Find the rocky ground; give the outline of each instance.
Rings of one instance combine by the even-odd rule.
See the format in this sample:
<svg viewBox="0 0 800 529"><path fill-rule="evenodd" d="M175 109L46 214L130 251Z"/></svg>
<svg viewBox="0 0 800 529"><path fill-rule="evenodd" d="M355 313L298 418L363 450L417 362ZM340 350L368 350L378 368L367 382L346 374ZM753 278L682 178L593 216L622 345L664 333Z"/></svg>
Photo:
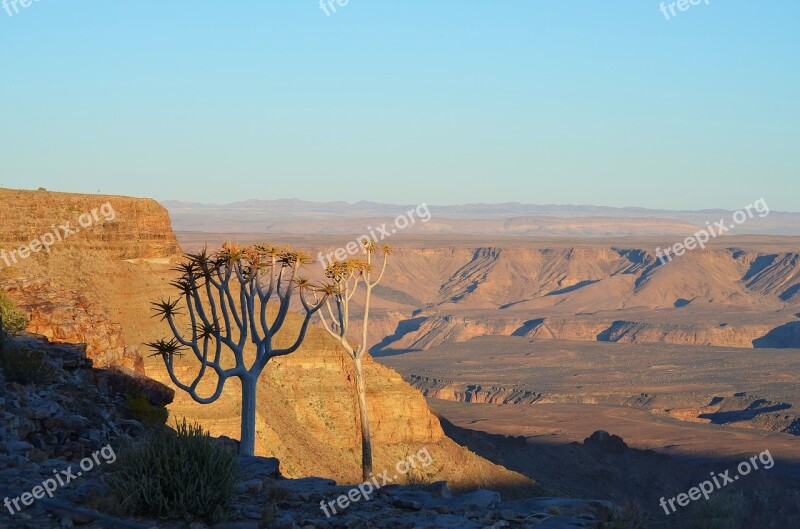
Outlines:
<svg viewBox="0 0 800 529"><path fill-rule="evenodd" d="M118 447L148 433L148 427L131 417L126 395L141 393L154 405L162 407L171 402L175 392L166 386L130 371L93 368L84 348L48 342L30 337L19 339L14 346L45 351L47 381L30 384L3 381L1 405L4 419L0 449L0 497L11 500L0 518L0 529L67 528L81 526L90 529L118 527L142 528L201 529L207 526L191 520L163 521L109 516L101 512L114 512L103 471L115 462L109 452L97 457L90 470L80 464L107 446ZM559 528L600 527L614 509L609 502L556 498L503 501L499 493L482 489L454 496L445 482L414 485L385 485L341 509L348 495L355 497L354 489L324 478L284 479L275 458L239 458L241 483L224 521L213 526L220 529L295 528L460 528L542 527ZM17 512L12 501L57 475L62 477L62 486ZM328 505L326 515L320 503Z"/></svg>
<svg viewBox="0 0 800 529"><path fill-rule="evenodd" d="M608 517L612 507L609 502L550 498L538 498L503 502L497 492L481 490L453 497L444 482L423 486L388 486L379 490L367 500L361 499L342 510L336 504L338 499L356 489L321 478L288 480L280 478L277 459L254 457L240 459L241 482L226 521L213 525L214 529L307 528L327 529L384 528L451 528L455 529L521 527L564 529L598 527ZM54 501L38 501L31 507L10 517L6 512L0 520L0 528L34 529L83 527L93 529L115 527L175 529L203 529L208 527L200 522L182 521L165 521L99 516L91 511L91 505L107 492L102 481L102 472L81 476L77 483L57 492ZM63 469L70 464L63 460L47 460L37 464L24 465L3 472L23 490L30 490L52 474L52 469ZM329 518L321 508L321 502L334 502L335 515L328 506Z"/></svg>

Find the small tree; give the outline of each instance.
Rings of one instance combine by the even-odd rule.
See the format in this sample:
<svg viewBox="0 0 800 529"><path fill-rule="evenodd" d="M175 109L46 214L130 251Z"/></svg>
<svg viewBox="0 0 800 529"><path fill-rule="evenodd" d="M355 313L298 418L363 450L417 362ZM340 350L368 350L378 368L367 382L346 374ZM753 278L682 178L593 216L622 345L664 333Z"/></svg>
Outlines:
<svg viewBox="0 0 800 529"><path fill-rule="evenodd" d="M234 377L240 379L242 391L241 455L253 455L255 450L255 434L257 381L269 361L274 358L295 352L304 340L310 320L327 300L327 293L312 305L306 298L308 292L318 290L297 273L310 259L302 252L261 245L245 247L225 244L220 252L211 255L205 250L198 254L186 254L186 261L175 269L183 274L171 284L180 291L180 298L153 303L157 315L168 322L173 338L147 344L164 362L172 382L200 404L211 404L219 398L228 379ZM275 342L286 321L294 293L298 292L305 314L296 337L287 347L277 348ZM190 384L182 383L175 374L174 359L188 349L200 364L198 374ZM204 398L197 393L198 385L211 369L216 375L217 383L214 393ZM179 330L175 320L182 300L191 325L184 333ZM252 361L244 357L248 338L252 345L249 351ZM274 316L270 317L268 305L274 306ZM223 349L228 351L223 359Z"/></svg>
<svg viewBox="0 0 800 529"><path fill-rule="evenodd" d="M15 302L0 291L0 346L1 348L6 334L13 336L17 335L24 331L27 326L29 321L27 316L23 312L19 311Z"/></svg>
<svg viewBox="0 0 800 529"><path fill-rule="evenodd" d="M372 289L380 282L384 274L391 250L390 246L384 246L379 249L384 258L378 278L372 282L373 267L372 256L378 250L373 241L365 242L366 259L349 259L331 263L326 269L326 275L334 284L327 287L326 293L335 299L335 311L332 307L329 298L325 302L330 322L327 321L324 312L320 313L322 323L326 331L340 342L342 346L354 362L356 387L362 438L362 476L364 481L369 481L373 472L373 455L362 360L367 348L369 315ZM365 285L365 297L362 320L361 342L354 347L348 340L350 316L350 300L355 294L362 279Z"/></svg>

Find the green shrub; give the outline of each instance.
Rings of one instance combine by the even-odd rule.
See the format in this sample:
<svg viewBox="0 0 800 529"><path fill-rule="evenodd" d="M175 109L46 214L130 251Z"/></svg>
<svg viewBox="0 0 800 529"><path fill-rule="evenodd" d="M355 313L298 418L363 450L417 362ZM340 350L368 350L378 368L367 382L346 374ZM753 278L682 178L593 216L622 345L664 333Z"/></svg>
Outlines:
<svg viewBox="0 0 800 529"><path fill-rule="evenodd" d="M130 393L126 395L126 401L131 418L135 419L147 427L152 428L158 428L164 426L168 418L169 411L165 408L151 404L147 396L143 393L139 391Z"/></svg>
<svg viewBox="0 0 800 529"><path fill-rule="evenodd" d="M649 520L649 515L638 505L626 502L620 505L615 505L613 509L609 513L605 521L600 524L600 529L645 529Z"/></svg>
<svg viewBox="0 0 800 529"><path fill-rule="evenodd" d="M40 350L35 350L28 347L20 347L7 344L0 352L0 360L6 380L24 385L35 384L49 384L55 379L56 373L55 369L46 362L44 352Z"/></svg>
<svg viewBox="0 0 800 529"><path fill-rule="evenodd" d="M189 425L184 418L183 423L176 423L176 432L166 428L145 440L131 445L121 450L117 462L107 468L109 473L107 481L117 501L128 512L139 515L167 519L200 519L214 524L223 518L239 481L237 460L235 455L221 447L198 425Z"/></svg>
<svg viewBox="0 0 800 529"><path fill-rule="evenodd" d="M275 480L265 480L266 499L266 503L262 511L262 517L258 527L270 527L273 522L277 519L280 513L278 506L280 502L285 500L291 496L290 491L277 485Z"/></svg>
<svg viewBox="0 0 800 529"><path fill-rule="evenodd" d="M746 513L741 504L742 500L729 495L718 495L717 497L713 497L707 501L696 503L689 513L688 519L687 529L740 529L742 526L741 521L744 517Z"/></svg>
<svg viewBox="0 0 800 529"><path fill-rule="evenodd" d="M24 331L28 324L28 319L26 315L17 309L16 303L4 294L0 292L0 317L2 317L2 330L13 337Z"/></svg>

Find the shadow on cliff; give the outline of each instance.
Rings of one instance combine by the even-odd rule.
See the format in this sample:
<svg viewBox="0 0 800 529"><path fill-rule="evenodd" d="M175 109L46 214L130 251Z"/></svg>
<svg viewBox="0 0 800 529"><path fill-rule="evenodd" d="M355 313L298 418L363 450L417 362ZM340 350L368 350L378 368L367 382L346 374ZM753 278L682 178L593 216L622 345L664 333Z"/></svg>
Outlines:
<svg viewBox="0 0 800 529"><path fill-rule="evenodd" d="M770 330L765 336L752 341L754 348L800 348L800 322L790 322Z"/></svg>
<svg viewBox="0 0 800 529"><path fill-rule="evenodd" d="M395 331L392 335L386 337L370 349L370 354L374 357L382 357L398 355L413 351L410 349L394 349L388 348L389 345L401 339L407 334L418 331L423 323L427 318L425 317L418 317L399 322Z"/></svg>
<svg viewBox="0 0 800 529"><path fill-rule="evenodd" d="M791 408L791 404L785 403L769 403L762 398L750 404L747 408L741 410L719 411L712 413L699 414L697 418L703 418L708 419L714 424L724 424L751 420L759 415L773 413Z"/></svg>
<svg viewBox="0 0 800 529"><path fill-rule="evenodd" d="M524 323L521 327L515 330L512 334L512 336L526 336L533 331L538 327L544 323L545 318L536 318L538 319L529 320Z"/></svg>

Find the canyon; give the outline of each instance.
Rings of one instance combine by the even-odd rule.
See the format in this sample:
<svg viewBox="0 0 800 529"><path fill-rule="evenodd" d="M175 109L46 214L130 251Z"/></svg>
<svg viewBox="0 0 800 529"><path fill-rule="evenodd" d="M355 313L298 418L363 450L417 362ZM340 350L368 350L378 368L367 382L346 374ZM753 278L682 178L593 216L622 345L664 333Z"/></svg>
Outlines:
<svg viewBox="0 0 800 529"><path fill-rule="evenodd" d="M481 336L524 336L534 339L627 343L660 343L693 346L719 346L743 348L800 348L800 243L800 238L769 236L721 236L706 247L664 263L655 256L655 248L669 246L668 238L561 239L557 238L499 237L491 239L396 235L389 241L394 250L384 281L375 291L372 312L375 324L370 328L371 352L377 356L427 349L446 343L459 343ZM268 239L281 243L292 239L284 235L179 233L183 246L190 249L231 239L246 242ZM350 240L344 236L294 236L315 254L330 252Z"/></svg>
<svg viewBox="0 0 800 529"><path fill-rule="evenodd" d="M553 491L577 495L591 494L590 482L559 480L558 447L579 443L601 429L623 436L634 460L671 456L687 464L722 464L768 446L780 461L773 480L759 481L752 494L793 489L800 474L797 355L800 344L800 238L775 235L724 235L702 248L663 264L654 252L675 240L671 232L657 236L569 237L403 233L386 240L394 247L384 279L374 292L366 369L377 468L387 467L425 446L435 462L420 479L446 479L454 491L488 487L514 497ZM0 272L0 286L31 318L28 332L56 342L79 344L94 364L170 384L164 365L143 344L169 335L169 328L152 315L150 303L176 295L172 285L182 252L221 247L222 242L291 244L314 255L333 251L357 237L352 219L341 234L173 232L168 211L150 199L0 190L4 211L0 248L15 249L54 226L109 201L115 207L116 220L97 224ZM324 476L345 484L358 482L360 450L352 365L342 351L320 328L313 328L298 353L270 362L260 382L256 450L259 455L278 458L286 477ZM185 417L209 428L214 436L238 438L241 390L231 381L218 402L203 407L179 390L168 407L172 420ZM196 367L188 358L177 361L179 377L189 381ZM615 473L602 456L587 448L597 472ZM312 262L306 271L313 281L323 280L322 267ZM638 493L618 480L615 493ZM43 204L34 215L20 213L30 204ZM200 392L208 395L214 379L202 382ZM362 302L358 294L353 300L357 313Z"/></svg>

